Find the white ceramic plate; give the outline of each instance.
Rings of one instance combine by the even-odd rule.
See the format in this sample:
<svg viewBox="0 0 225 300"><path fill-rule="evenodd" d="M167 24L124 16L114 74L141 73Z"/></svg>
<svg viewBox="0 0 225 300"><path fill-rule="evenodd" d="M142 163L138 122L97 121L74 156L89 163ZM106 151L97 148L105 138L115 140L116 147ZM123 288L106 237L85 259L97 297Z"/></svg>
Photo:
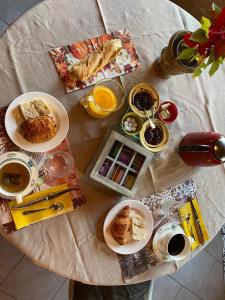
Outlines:
<svg viewBox="0 0 225 300"><path fill-rule="evenodd" d="M103 229L103 233L105 240L107 244L111 249L117 253L122 254L130 254L135 253L143 248L148 242L152 234L153 228L153 220L152 215L150 211L145 205L138 201L134 200L126 200L120 202L113 207L109 212L105 219ZM113 220L122 208L127 205L129 205L131 209L135 209L139 211L143 216L145 220L146 233L147 237L146 240L138 241L131 240L131 241L124 245L120 245L113 237L111 233L111 225Z"/></svg>
<svg viewBox="0 0 225 300"><path fill-rule="evenodd" d="M175 260L170 256L163 255L159 250L157 245L158 245L159 240L166 236L169 232L174 231L174 233L178 234L180 233L184 234L184 232L180 225L176 223L169 223L162 225L156 232L153 239L153 250L155 254L161 261L168 262Z"/></svg>
<svg viewBox="0 0 225 300"><path fill-rule="evenodd" d="M8 135L13 142L19 147L27 151L34 152L45 152L50 150L58 146L65 138L67 134L69 127L69 122L68 115L63 105L54 97L46 93L38 92L28 92L30 93L25 93L19 96L11 102L6 112L5 119L5 127ZM19 127L13 113L15 109L21 104L28 101L32 100L35 99L41 99L48 105L52 112L55 118L57 126L57 133L53 138L48 141L41 143L31 143L24 139L20 132Z"/></svg>

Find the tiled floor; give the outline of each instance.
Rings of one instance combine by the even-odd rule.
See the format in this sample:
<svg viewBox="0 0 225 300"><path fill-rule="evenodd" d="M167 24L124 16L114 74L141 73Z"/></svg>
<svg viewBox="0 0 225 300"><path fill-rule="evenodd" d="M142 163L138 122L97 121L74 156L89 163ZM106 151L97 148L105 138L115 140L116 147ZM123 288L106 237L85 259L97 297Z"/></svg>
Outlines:
<svg viewBox="0 0 225 300"><path fill-rule="evenodd" d="M153 300L225 300L225 287L223 279L222 250L220 232L209 245L197 256L188 263L176 273L155 280ZM35 265L8 242L0 236L0 300L68 300L68 280L45 270Z"/></svg>
<svg viewBox="0 0 225 300"><path fill-rule="evenodd" d="M157 279L154 288L153 300L199 300L197 299L206 300L225 300L225 286L223 278L223 267L222 252L221 233L219 233L202 252L179 270L179 271L166 277Z"/></svg>
<svg viewBox="0 0 225 300"><path fill-rule="evenodd" d="M225 286L223 280L222 250L220 234L218 234L214 240L207 246L205 250L187 264L177 273L156 280L154 288L153 300L195 300L199 299L206 300L225 300ZM0 235L0 300L67 300L68 280L38 267L34 264L4 239ZM24 12L32 6L40 2L42 0L0 0L0 34L18 17ZM176 3L182 2L185 4L185 0L175 0Z"/></svg>

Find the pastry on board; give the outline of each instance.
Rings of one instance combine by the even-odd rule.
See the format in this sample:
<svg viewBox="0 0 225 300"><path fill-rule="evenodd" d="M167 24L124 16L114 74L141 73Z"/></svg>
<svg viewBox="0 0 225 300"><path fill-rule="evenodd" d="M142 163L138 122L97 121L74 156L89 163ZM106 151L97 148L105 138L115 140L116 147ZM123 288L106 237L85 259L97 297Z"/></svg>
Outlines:
<svg viewBox="0 0 225 300"><path fill-rule="evenodd" d="M72 67L72 71L76 78L82 81L84 81L99 71L105 66L113 60L119 53L122 47L122 45L121 40L117 39L113 39L108 41L103 45L103 50L98 50L89 55L85 60L80 63L77 64Z"/></svg>
<svg viewBox="0 0 225 300"><path fill-rule="evenodd" d="M53 117L46 115L45 116L41 116L33 118L31 118L25 121L21 126L21 131L24 138L28 141L32 143L38 143L45 142L49 140L53 137L54 137L57 131L57 126Z"/></svg>
<svg viewBox="0 0 225 300"><path fill-rule="evenodd" d="M111 226L111 231L112 235L117 242L122 245L126 244L128 241L130 225L130 218L129 214L130 212L130 208L129 206L125 206L118 214L114 219Z"/></svg>

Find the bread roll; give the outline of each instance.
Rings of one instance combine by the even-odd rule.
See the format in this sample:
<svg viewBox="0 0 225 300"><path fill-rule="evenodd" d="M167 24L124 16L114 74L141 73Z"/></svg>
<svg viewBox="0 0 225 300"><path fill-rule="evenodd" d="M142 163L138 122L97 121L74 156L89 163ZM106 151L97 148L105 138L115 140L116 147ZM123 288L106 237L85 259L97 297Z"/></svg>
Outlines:
<svg viewBox="0 0 225 300"><path fill-rule="evenodd" d="M33 118L50 114L50 110L46 103L43 100L39 99L33 99L35 100L28 101L24 103L20 104L20 108L23 118L26 120Z"/></svg>
<svg viewBox="0 0 225 300"><path fill-rule="evenodd" d="M135 210L131 210L130 212L131 224L131 234L133 239L136 240L145 240L146 238L145 221L143 217L139 212Z"/></svg>

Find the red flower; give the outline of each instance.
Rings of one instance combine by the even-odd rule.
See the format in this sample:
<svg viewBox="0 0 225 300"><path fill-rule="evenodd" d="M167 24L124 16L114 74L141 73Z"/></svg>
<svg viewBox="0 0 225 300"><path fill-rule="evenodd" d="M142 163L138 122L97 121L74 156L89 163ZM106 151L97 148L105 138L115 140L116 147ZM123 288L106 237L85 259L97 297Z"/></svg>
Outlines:
<svg viewBox="0 0 225 300"><path fill-rule="evenodd" d="M196 48L194 47L199 43L190 40L190 38L192 34L193 33L187 33L183 35L183 39L186 45L192 48Z"/></svg>
<svg viewBox="0 0 225 300"><path fill-rule="evenodd" d="M215 20L214 22L215 22L214 24L216 29L217 29L218 32L220 32L225 25L225 6L221 11L218 16Z"/></svg>
<svg viewBox="0 0 225 300"><path fill-rule="evenodd" d="M220 57L225 55L225 39L220 39L216 41L214 47L214 55L217 60Z"/></svg>
<svg viewBox="0 0 225 300"><path fill-rule="evenodd" d="M219 38L225 39L225 6L218 15L212 21L212 25L209 29L209 39L213 39L215 40Z"/></svg>
<svg viewBox="0 0 225 300"><path fill-rule="evenodd" d="M213 24L209 29L209 39L214 45L214 54L216 59L218 59L220 57L225 55L225 6L218 15L214 16L213 21L212 19Z"/></svg>

